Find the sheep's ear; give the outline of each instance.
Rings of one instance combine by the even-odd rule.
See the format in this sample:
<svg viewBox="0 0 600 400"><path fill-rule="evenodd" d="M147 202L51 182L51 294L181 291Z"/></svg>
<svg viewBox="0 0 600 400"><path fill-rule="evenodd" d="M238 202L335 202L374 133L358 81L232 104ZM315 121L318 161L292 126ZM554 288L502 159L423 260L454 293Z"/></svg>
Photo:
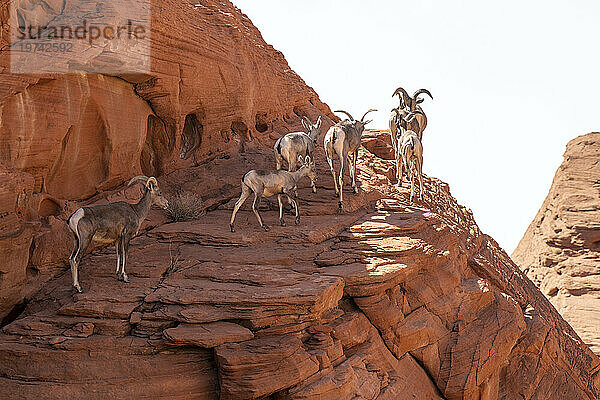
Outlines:
<svg viewBox="0 0 600 400"><path fill-rule="evenodd" d="M305 129L306 131L310 132L310 127L308 127L304 119L301 120L302 125Z"/></svg>
<svg viewBox="0 0 600 400"><path fill-rule="evenodd" d="M319 117L316 124L316 128L319 129L321 128L322 119L320 115Z"/></svg>
<svg viewBox="0 0 600 400"><path fill-rule="evenodd" d="M310 156L307 155L305 158L305 163L306 165L310 164Z"/></svg>
<svg viewBox="0 0 600 400"><path fill-rule="evenodd" d="M300 164L304 164L302 155L299 155L298 158L298 162L299 160Z"/></svg>

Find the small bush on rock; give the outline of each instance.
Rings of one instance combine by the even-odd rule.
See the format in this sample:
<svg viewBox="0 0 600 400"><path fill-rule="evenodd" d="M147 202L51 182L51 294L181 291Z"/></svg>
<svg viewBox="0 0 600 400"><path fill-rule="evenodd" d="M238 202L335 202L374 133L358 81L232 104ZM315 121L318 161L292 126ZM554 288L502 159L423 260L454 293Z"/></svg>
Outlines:
<svg viewBox="0 0 600 400"><path fill-rule="evenodd" d="M191 192L180 192L168 199L169 204L166 210L166 214L172 221L177 222L196 220L200 218L204 213L202 210L202 205L203 203L201 197Z"/></svg>

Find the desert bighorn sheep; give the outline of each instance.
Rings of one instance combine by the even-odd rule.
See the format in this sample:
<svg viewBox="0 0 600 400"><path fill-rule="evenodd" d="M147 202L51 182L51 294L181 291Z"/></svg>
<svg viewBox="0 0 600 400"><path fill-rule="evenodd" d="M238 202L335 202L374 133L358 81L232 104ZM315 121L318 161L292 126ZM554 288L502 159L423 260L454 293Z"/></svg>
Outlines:
<svg viewBox="0 0 600 400"><path fill-rule="evenodd" d="M356 182L356 166L358 155L358 150L361 144L361 137L365 126L373 120L364 121L364 117L371 112L378 110L370 108L363 116L360 121L356 121L348 112L342 110L334 111L337 113L345 113L349 118L349 120L344 120L331 127L326 134L324 140L324 146L327 159L334 181L336 197L339 193L338 211L342 213L343 205L343 181L344 161L348 160L350 174L352 179L353 192L358 193ZM334 153L338 156L340 162L339 185L339 189L334 168L333 161ZM352 154L352 160L349 159Z"/></svg>
<svg viewBox="0 0 600 400"><path fill-rule="evenodd" d="M242 179L242 192L234 207L230 222L230 228L231 232L235 232L234 225L234 220L239 209L250 195L254 193L255 197L253 202L252 209L257 218L258 222L265 231L271 230L263 221L259 213L258 208L262 197L278 196L279 210L279 217L281 226L285 226L283 215L282 195L286 195L290 203L293 203L296 215L295 224L299 224L300 221L298 203L298 199L294 190L297 184L298 180L307 175L313 181L315 180L314 161L307 155L303 160L302 156L298 156L298 162L302 165L299 169L293 172L281 170L252 170L245 174Z"/></svg>
<svg viewBox="0 0 600 400"><path fill-rule="evenodd" d="M396 155L396 162L398 170L398 187L400 188L402 184L402 165L404 164L408 171L411 187L410 201L412 202L414 197L414 184L415 174L418 178L420 187L419 195L419 199L423 199L422 164L423 166L423 148L420 140L418 136L415 132L409 130L407 131L401 131L402 133L397 144L399 150ZM401 163L399 159L400 155L403 158Z"/></svg>
<svg viewBox="0 0 600 400"><path fill-rule="evenodd" d="M115 243L117 255L117 268L116 272L118 280L128 283L129 279L125 271L129 243L132 237L137 234L152 205L157 205L164 209L168 207L168 202L162 195L159 189L157 180L153 177L138 176L130 180L128 185L142 179L144 193L142 198L135 205L122 201L101 205L80 208L73 213L67 221L68 225L72 232L75 240L73 251L69 259L70 263L74 288L81 294L82 290L78 280L78 266L87 248L92 241L108 244Z"/></svg>
<svg viewBox="0 0 600 400"><path fill-rule="evenodd" d="M277 140L274 147L278 171L282 168L284 159L287 163L289 172L295 171L297 166L298 156L307 157L307 156L314 160L313 155L317 137L319 137L322 121L320 116L314 126L307 117L302 117L302 124L308 133L300 132L289 133ZM311 185L313 193L316 193L315 181L311 178Z"/></svg>
<svg viewBox="0 0 600 400"><path fill-rule="evenodd" d="M418 134L420 141L427 124L427 118L420 104L425 100L419 97L421 94L427 94L432 100L433 98L430 92L426 89L420 89L416 91L412 97L401 86L395 90L393 96L398 95L400 103L398 108L393 109L390 118L390 132L392 136L392 141L396 143L397 137L397 130L395 130L395 126L402 125L405 130L411 130ZM403 120L402 116L406 116L410 113L415 114L415 118L408 124Z"/></svg>

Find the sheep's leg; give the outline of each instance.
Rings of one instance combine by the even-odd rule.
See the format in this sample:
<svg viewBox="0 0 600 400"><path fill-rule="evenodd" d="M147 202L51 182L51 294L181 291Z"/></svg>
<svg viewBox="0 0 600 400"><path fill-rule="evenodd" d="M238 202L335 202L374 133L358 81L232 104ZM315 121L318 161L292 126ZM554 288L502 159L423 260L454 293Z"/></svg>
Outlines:
<svg viewBox="0 0 600 400"><path fill-rule="evenodd" d="M410 176L411 185L410 202L413 202L414 196L414 176L415 174L412 167L415 167L409 165L408 169Z"/></svg>
<svg viewBox="0 0 600 400"><path fill-rule="evenodd" d="M398 188L401 188L402 184L403 176L403 160L401 156L401 151L398 147L396 155L396 166L397 184Z"/></svg>
<svg viewBox="0 0 600 400"><path fill-rule="evenodd" d="M120 277L121 273L121 258L122 260L121 253L121 241L119 237L115 242L116 253L117 257L117 264L116 273L117 277Z"/></svg>
<svg viewBox="0 0 600 400"><path fill-rule="evenodd" d="M286 226L285 222L283 218L283 203L281 194L278 194L277 197L278 198L279 212L280 225L282 226Z"/></svg>
<svg viewBox="0 0 600 400"><path fill-rule="evenodd" d="M130 281L125 271L125 266L126 268L128 250L130 238L128 235L122 235L121 240L121 248L122 256L121 254L122 263L121 272L122 272L119 279L125 283L129 283Z"/></svg>
<svg viewBox="0 0 600 400"><path fill-rule="evenodd" d="M327 161L329 165L331 173L333 177L334 184L335 190L335 194L337 198L337 196L339 192L338 190L337 179L335 172L335 171L332 158L331 158L328 153L327 157Z"/></svg>
<svg viewBox="0 0 600 400"><path fill-rule="evenodd" d="M288 191L284 192L288 195L288 197L293 203L295 210L295 223L297 226L300 222L299 209L299 204L298 197L290 191Z"/></svg>
<svg viewBox="0 0 600 400"><path fill-rule="evenodd" d="M297 154L293 154L290 158L290 160L288 163L289 168L288 169L289 172L293 172L296 171L297 159ZM293 189L293 190L297 197L297 185L295 185Z"/></svg>
<svg viewBox="0 0 600 400"><path fill-rule="evenodd" d="M338 178L339 182L339 193L338 212L342 213L343 209L343 181L344 161L345 157L341 154L339 158L341 164L339 176Z"/></svg>
<svg viewBox="0 0 600 400"><path fill-rule="evenodd" d="M312 192L315 193L317 192L315 181L315 179L311 178L311 184ZM313 154L311 153L310 152L309 156L312 161L310 162L314 162Z"/></svg>
<svg viewBox="0 0 600 400"><path fill-rule="evenodd" d="M353 163L352 161L353 167L353 172L352 176L353 182L352 181L354 195L358 193L358 189L356 181L357 169L358 150L354 152L353 157Z"/></svg>
<svg viewBox="0 0 600 400"><path fill-rule="evenodd" d="M85 252L91 241L91 237L92 235L81 237L78 232L75 233L76 239L76 245L70 258L70 262L74 288L80 293L84 292L83 291L79 283L78 278L78 267L82 259Z"/></svg>
<svg viewBox="0 0 600 400"><path fill-rule="evenodd" d="M239 198L234 207L230 221L230 228L231 232L235 232L234 225L234 221L237 213L239 209L250 195L251 191L249 187L243 183L242 184L242 192Z"/></svg>
<svg viewBox="0 0 600 400"><path fill-rule="evenodd" d="M417 171L419 179L420 191L420 198L422 201L423 197L423 188L422 169L422 159L423 158L419 159L417 163L418 171Z"/></svg>
<svg viewBox="0 0 600 400"><path fill-rule="evenodd" d="M253 202L252 209L256 216L259 223L264 230L268 232L270 229L263 221L258 210L262 196L262 192L261 194L255 193L255 197Z"/></svg>
<svg viewBox="0 0 600 400"><path fill-rule="evenodd" d="M72 274L73 286L77 291L77 292L82 293L82 290L78 281L78 257L79 253L83 251L81 248L81 244L78 236L75 232L74 237L74 247L71 255L69 259Z"/></svg>

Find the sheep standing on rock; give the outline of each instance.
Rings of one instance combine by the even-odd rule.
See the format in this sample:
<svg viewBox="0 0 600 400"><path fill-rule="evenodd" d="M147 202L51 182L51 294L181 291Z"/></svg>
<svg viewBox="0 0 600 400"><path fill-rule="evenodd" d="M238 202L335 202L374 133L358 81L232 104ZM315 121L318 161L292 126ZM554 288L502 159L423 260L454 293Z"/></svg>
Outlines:
<svg viewBox="0 0 600 400"><path fill-rule="evenodd" d="M78 280L78 266L87 248L92 241L108 244L115 243L117 255L117 266L116 273L119 280L129 284L129 279L125 271L128 249L131 238L137 234L152 205L157 205L164 209L168 207L168 203L159 190L156 178L152 177L139 176L130 180L129 185L136 181L141 180L144 194L137 204L131 204L123 201L101 205L80 208L71 215L67 222L75 240L73 251L69 259L70 263L74 288L81 294L82 290Z"/></svg>
<svg viewBox="0 0 600 400"><path fill-rule="evenodd" d="M301 132L297 132L289 133L277 140L274 147L276 159L277 170L282 170L284 160L288 165L288 172L296 171L298 157L309 157L314 160L314 151L317 138L320 134L322 120L320 116L314 126L307 117L303 117L302 122L303 127L307 130L307 133ZM313 193L316 193L315 181L311 178L311 185Z"/></svg>
<svg viewBox="0 0 600 400"><path fill-rule="evenodd" d="M396 157L397 168L399 169L398 174L398 188L400 188L402 184L402 165L404 165L408 171L411 187L410 201L412 202L414 197L414 185L415 175L418 179L420 188L419 195L419 199L423 200L422 164L423 166L423 148L420 140L418 136L415 132L409 130L402 133L397 144L398 151ZM402 161L398 160L401 155Z"/></svg>
<svg viewBox="0 0 600 400"><path fill-rule="evenodd" d="M234 207L230 222L230 228L231 232L235 232L234 225L235 218L239 209L250 195L254 193L254 198L252 209L257 218L258 222L265 231L271 230L263 221L259 213L258 208L262 197L278 196L279 210L279 217L281 226L285 226L283 215L282 195L286 195L290 203L294 204L296 216L295 223L299 224L300 221L298 203L298 199L294 190L299 180L303 177L308 176L313 182L315 178L314 162L307 156L303 159L299 155L298 160L301 166L297 171L292 172L281 170L252 170L245 174L242 180L242 192Z"/></svg>
<svg viewBox="0 0 600 400"><path fill-rule="evenodd" d="M356 183L356 167L358 156L358 150L361 145L361 137L366 125L373 120L364 121L364 117L371 112L378 110L370 108L358 122L347 112L342 110L334 111L345 114L350 118L336 124L329 129L324 138L324 146L327 159L334 181L336 197L339 193L338 211L342 213L343 207L343 181L344 161L348 159L349 168L352 181L353 192L358 194L358 189ZM336 177L333 162L334 154L337 154L340 164L340 169L339 178ZM339 189L337 180L338 180L339 179ZM352 161L349 157L352 156Z"/></svg>

